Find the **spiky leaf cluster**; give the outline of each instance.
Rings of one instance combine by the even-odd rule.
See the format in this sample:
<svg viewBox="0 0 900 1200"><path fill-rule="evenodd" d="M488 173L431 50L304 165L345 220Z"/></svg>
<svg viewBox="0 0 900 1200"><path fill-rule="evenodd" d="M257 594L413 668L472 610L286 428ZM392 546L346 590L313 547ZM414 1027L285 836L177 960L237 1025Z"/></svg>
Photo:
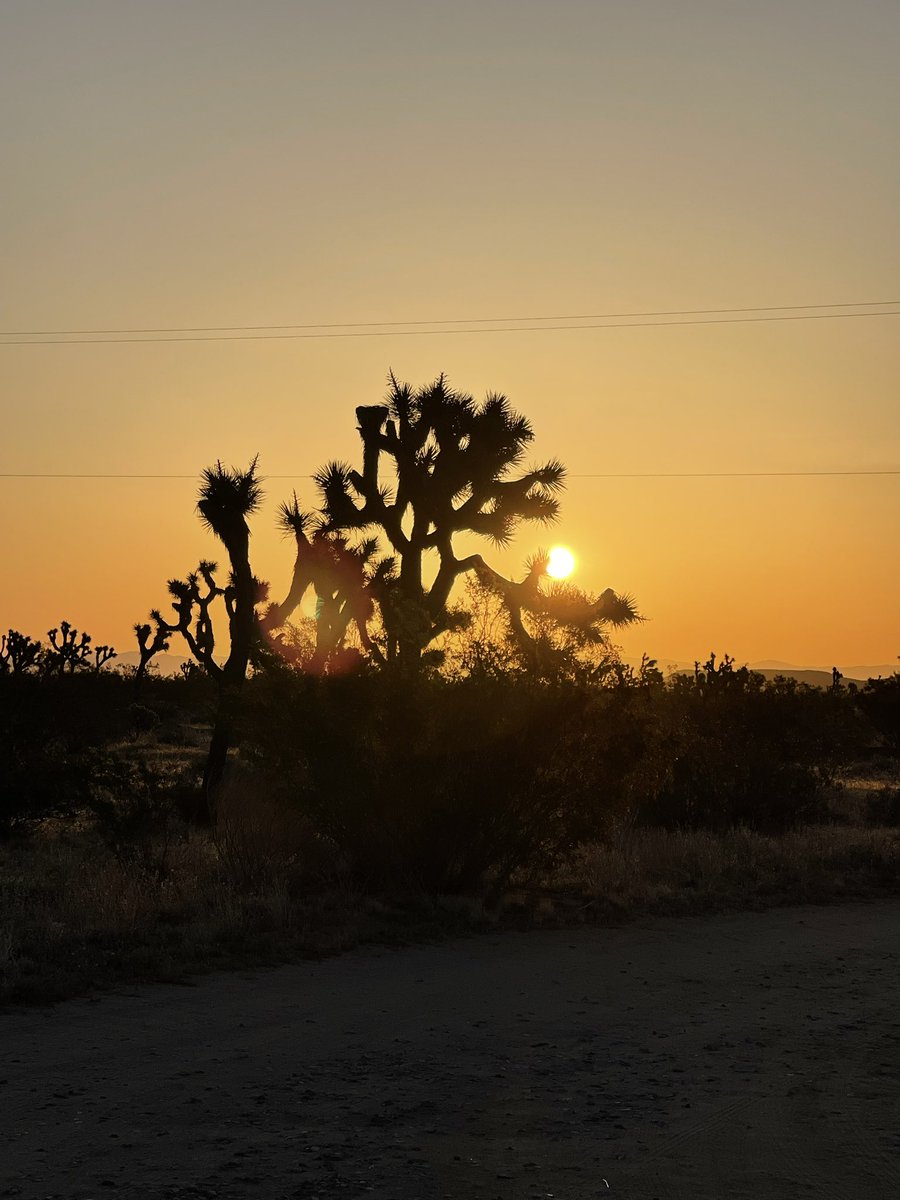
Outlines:
<svg viewBox="0 0 900 1200"><path fill-rule="evenodd" d="M342 530L378 527L384 531L397 554L435 549L440 553L454 534L470 531L501 545L507 544L522 521L552 522L558 515L558 493L564 485L565 469L554 460L512 478L534 436L529 421L513 410L505 396L490 393L480 405L470 395L453 390L442 375L428 387L414 390L391 375L386 404L356 409L364 456L362 473L335 461L314 476L321 495L322 511L329 528Z"/></svg>
<svg viewBox="0 0 900 1200"><path fill-rule="evenodd" d="M204 524L226 545L235 537L249 537L249 529L246 518L258 509L263 495L261 483L257 476L258 460L255 456L246 470L224 466L220 461L202 472L200 493L197 503L197 510Z"/></svg>
<svg viewBox="0 0 900 1200"><path fill-rule="evenodd" d="M508 620L510 637L528 669L541 675L554 676L578 673L584 665L578 658L596 659L598 654L613 662L615 655L609 636L610 629L627 626L643 620L637 610L633 597L608 589L597 597L566 581L548 581L546 573L548 554L541 549L526 562L526 575L519 581L508 580L482 562L476 568L476 576L481 586L502 601Z"/></svg>

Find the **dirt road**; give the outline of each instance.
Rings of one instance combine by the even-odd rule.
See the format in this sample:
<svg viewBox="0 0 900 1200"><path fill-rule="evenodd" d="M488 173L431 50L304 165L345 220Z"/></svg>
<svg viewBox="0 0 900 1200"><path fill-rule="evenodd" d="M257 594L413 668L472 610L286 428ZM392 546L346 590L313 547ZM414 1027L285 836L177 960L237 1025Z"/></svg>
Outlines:
<svg viewBox="0 0 900 1200"><path fill-rule="evenodd" d="M400 950L370 950L266 972L208 977L191 987L158 986L42 1010L0 1014L0 1196L174 1198L493 1200L620 1198L896 1200L900 1193L900 901L655 923L618 929L510 934Z"/></svg>

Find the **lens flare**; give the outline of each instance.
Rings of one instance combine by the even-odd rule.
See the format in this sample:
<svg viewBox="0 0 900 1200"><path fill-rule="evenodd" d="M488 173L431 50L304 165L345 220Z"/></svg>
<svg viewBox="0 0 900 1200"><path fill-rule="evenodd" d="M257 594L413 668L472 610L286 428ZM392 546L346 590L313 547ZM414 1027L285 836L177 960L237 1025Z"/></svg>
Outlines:
<svg viewBox="0 0 900 1200"><path fill-rule="evenodd" d="M547 575L554 579L564 579L571 575L575 567L575 557L567 547L561 546L555 546L550 551L548 560Z"/></svg>

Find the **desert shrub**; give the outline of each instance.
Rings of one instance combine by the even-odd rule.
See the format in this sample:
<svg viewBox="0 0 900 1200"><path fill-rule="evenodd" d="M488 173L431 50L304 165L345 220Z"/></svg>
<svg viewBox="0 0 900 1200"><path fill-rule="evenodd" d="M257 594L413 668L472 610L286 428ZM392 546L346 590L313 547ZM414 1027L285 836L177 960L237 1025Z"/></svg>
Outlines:
<svg viewBox="0 0 900 1200"><path fill-rule="evenodd" d="M243 893L262 894L283 887L297 893L331 880L340 872L333 851L316 832L308 818L261 774L232 763L217 800L217 818L213 836L219 863L228 882Z"/></svg>
<svg viewBox="0 0 900 1200"><path fill-rule="evenodd" d="M138 703L133 703L129 706L128 713L131 729L136 734L147 733L152 731L160 725L160 717L156 711Z"/></svg>
<svg viewBox="0 0 900 1200"><path fill-rule="evenodd" d="M404 886L434 892L461 892L499 889L514 870L547 863L583 836L587 797L595 797L590 756L584 752L590 696L576 690L562 691L518 681L487 679L393 678L388 674L339 678L308 678L283 675L250 689L251 705L245 721L245 747L346 859L353 876L368 886Z"/></svg>
<svg viewBox="0 0 900 1200"><path fill-rule="evenodd" d="M34 675L0 675L0 833L23 827L43 817L70 814L87 801L100 747L126 727L120 703L127 693L124 682L108 675L88 674L40 678Z"/></svg>
<svg viewBox="0 0 900 1200"><path fill-rule="evenodd" d="M87 800L95 767L95 756L91 749L73 748L62 739L51 738L42 744L37 754L30 739L14 738L5 739L4 753L0 759L0 837L25 828L35 821L51 816L71 815Z"/></svg>
<svg viewBox="0 0 900 1200"><path fill-rule="evenodd" d="M889 677L869 679L861 690L857 692L856 699L860 708L885 743L888 750L895 754L900 753L900 673L896 672Z"/></svg>
<svg viewBox="0 0 900 1200"><path fill-rule="evenodd" d="M603 837L624 820L648 826L721 830L742 826L772 833L825 815L825 795L839 765L858 747L861 735L850 698L781 679L771 683L726 661L665 684L658 675L619 674L604 687L540 682L519 675L401 678L379 673L345 678L305 678L285 671L253 682L245 726L245 749L344 857L356 880L378 886L403 884L432 891L496 890L515 871L540 868L580 844Z"/></svg>
<svg viewBox="0 0 900 1200"><path fill-rule="evenodd" d="M884 786L873 791L869 796L866 811L866 820L869 825L883 827L900 827L900 787Z"/></svg>
<svg viewBox="0 0 900 1200"><path fill-rule="evenodd" d="M158 715L167 713L176 725L175 714L188 712L182 693L188 689L178 680L155 680L147 691L153 707L134 704L130 679L108 672L88 671L48 675L0 673L0 834L22 830L47 817L71 816L90 803L95 793L108 785L110 749L120 742L152 734Z"/></svg>
<svg viewBox="0 0 900 1200"><path fill-rule="evenodd" d="M83 807L93 815L98 833L120 863L133 866L162 878L168 874L170 851L175 840L184 830L183 812L189 809L198 785L196 773L189 765L176 769L157 767L140 758L106 753L95 756Z"/></svg>
<svg viewBox="0 0 900 1200"><path fill-rule="evenodd" d="M652 784L636 813L641 823L669 828L724 829L739 825L772 832L825 815L825 789L833 782L836 770L858 749L862 734L851 703L844 694L813 688L784 677L770 682L745 668L734 669L728 657L717 668L714 657L693 676L678 676L653 697L658 722L647 750L655 770L642 769Z"/></svg>

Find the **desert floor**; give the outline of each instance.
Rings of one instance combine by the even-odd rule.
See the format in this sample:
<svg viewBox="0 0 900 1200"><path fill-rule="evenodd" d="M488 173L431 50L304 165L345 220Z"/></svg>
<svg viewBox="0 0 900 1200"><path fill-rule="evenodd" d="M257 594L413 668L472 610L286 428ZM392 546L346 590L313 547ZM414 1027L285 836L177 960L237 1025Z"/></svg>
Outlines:
<svg viewBox="0 0 900 1200"><path fill-rule="evenodd" d="M512 933L396 950L372 949L263 972L209 976L189 987L154 986L43 1009L0 1013L0 1197L181 1197L424 1200L627 1197L636 1200L826 1197L875 1200L900 1197L900 901L826 908L799 908L693 920L659 920L622 928Z"/></svg>

